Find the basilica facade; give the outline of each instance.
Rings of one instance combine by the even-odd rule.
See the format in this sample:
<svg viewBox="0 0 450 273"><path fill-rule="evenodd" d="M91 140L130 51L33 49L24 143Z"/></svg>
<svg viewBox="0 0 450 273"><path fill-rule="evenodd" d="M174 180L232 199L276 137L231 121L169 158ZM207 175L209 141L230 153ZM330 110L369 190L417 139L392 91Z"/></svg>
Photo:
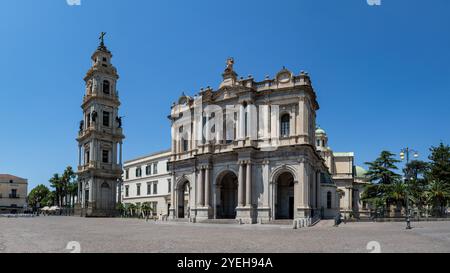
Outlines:
<svg viewBox="0 0 450 273"><path fill-rule="evenodd" d="M309 74L302 72L297 75L285 68L278 72L274 78L267 77L262 81L257 81L251 76L244 78L238 76L234 69L234 60L229 58L219 88L215 90L209 87L201 90L196 96L192 97L183 94L171 108L170 116L172 131L172 141L170 162L173 185L170 212L171 218L189 218L197 222L208 221L208 219L235 219L242 223L262 223L280 219L289 219L298 220L304 225L311 224L315 219L335 217L339 211L339 198L336 185L324 159L316 148L316 111L320 110Z"/></svg>

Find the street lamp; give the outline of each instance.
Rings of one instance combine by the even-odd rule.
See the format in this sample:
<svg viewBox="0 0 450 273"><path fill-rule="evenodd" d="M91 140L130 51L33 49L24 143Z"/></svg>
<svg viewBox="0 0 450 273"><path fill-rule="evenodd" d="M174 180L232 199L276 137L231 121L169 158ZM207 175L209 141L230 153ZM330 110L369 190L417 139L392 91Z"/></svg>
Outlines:
<svg viewBox="0 0 450 273"><path fill-rule="evenodd" d="M406 195L406 225L407 223L406 229L411 229L410 220L409 196L409 182L410 178L412 180L413 178L412 176L410 177L410 170L406 170L405 178L405 182L407 186ZM413 154L414 159L419 157L418 151L411 149L408 147L405 148L401 149L400 155L400 159L404 161L406 157L406 162L407 166L409 164L410 154Z"/></svg>

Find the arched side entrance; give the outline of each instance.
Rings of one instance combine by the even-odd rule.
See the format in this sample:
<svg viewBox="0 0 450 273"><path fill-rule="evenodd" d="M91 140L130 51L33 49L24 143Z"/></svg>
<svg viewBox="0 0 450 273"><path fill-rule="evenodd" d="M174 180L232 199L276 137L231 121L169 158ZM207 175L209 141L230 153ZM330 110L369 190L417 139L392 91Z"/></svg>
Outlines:
<svg viewBox="0 0 450 273"><path fill-rule="evenodd" d="M219 177L216 185L217 187L217 204L216 219L236 219L236 208L238 205L238 178L234 173L230 171L225 173L224 175Z"/></svg>
<svg viewBox="0 0 450 273"><path fill-rule="evenodd" d="M290 172L284 172L279 175L276 181L276 202L275 219L294 219L294 178Z"/></svg>
<svg viewBox="0 0 450 273"><path fill-rule="evenodd" d="M188 218L190 214L189 200L190 198L190 185L188 180L185 180L179 184L179 186L177 190L177 202L178 206L177 215L178 218Z"/></svg>

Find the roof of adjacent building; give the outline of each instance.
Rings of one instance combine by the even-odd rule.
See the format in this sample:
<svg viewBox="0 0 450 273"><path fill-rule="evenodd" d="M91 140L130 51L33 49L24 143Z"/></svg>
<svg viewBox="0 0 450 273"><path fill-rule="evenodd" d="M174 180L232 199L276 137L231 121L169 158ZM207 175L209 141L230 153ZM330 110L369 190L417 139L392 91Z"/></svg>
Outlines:
<svg viewBox="0 0 450 273"><path fill-rule="evenodd" d="M153 157L166 154L171 152L171 149L168 149L164 150L152 153L147 155L132 159L125 161L124 164L128 164L137 161L151 157Z"/></svg>
<svg viewBox="0 0 450 273"><path fill-rule="evenodd" d="M367 170L360 166L355 166L355 177L360 178L365 178L365 176L367 172Z"/></svg>
<svg viewBox="0 0 450 273"><path fill-rule="evenodd" d="M8 174L0 174L0 180L8 180L6 181L13 180L24 180L26 181L27 179L12 175Z"/></svg>
<svg viewBox="0 0 450 273"><path fill-rule="evenodd" d="M332 154L336 157L354 157L354 153L352 152L335 152Z"/></svg>
<svg viewBox="0 0 450 273"><path fill-rule="evenodd" d="M315 130L316 135L322 134L325 135L326 133L322 128L318 127L317 126L316 132Z"/></svg>

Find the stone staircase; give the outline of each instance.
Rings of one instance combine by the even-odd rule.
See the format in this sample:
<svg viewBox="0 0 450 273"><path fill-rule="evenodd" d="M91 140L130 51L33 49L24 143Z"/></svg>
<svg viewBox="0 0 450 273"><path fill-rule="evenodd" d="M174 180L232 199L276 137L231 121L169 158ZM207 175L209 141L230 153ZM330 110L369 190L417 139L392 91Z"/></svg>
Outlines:
<svg viewBox="0 0 450 273"><path fill-rule="evenodd" d="M265 221L261 222L261 224L270 225L288 225L292 226L293 224L293 220L291 219L278 219L280 220L275 220Z"/></svg>
<svg viewBox="0 0 450 273"><path fill-rule="evenodd" d="M333 219L322 219L313 226L315 228L322 228L333 227L335 224L335 220Z"/></svg>
<svg viewBox="0 0 450 273"><path fill-rule="evenodd" d="M239 221L235 219L204 219L206 220L197 221L197 223L217 224L239 224Z"/></svg>
<svg viewBox="0 0 450 273"><path fill-rule="evenodd" d="M176 219L171 219L168 221L177 222L187 223L189 222L189 218L174 218Z"/></svg>

